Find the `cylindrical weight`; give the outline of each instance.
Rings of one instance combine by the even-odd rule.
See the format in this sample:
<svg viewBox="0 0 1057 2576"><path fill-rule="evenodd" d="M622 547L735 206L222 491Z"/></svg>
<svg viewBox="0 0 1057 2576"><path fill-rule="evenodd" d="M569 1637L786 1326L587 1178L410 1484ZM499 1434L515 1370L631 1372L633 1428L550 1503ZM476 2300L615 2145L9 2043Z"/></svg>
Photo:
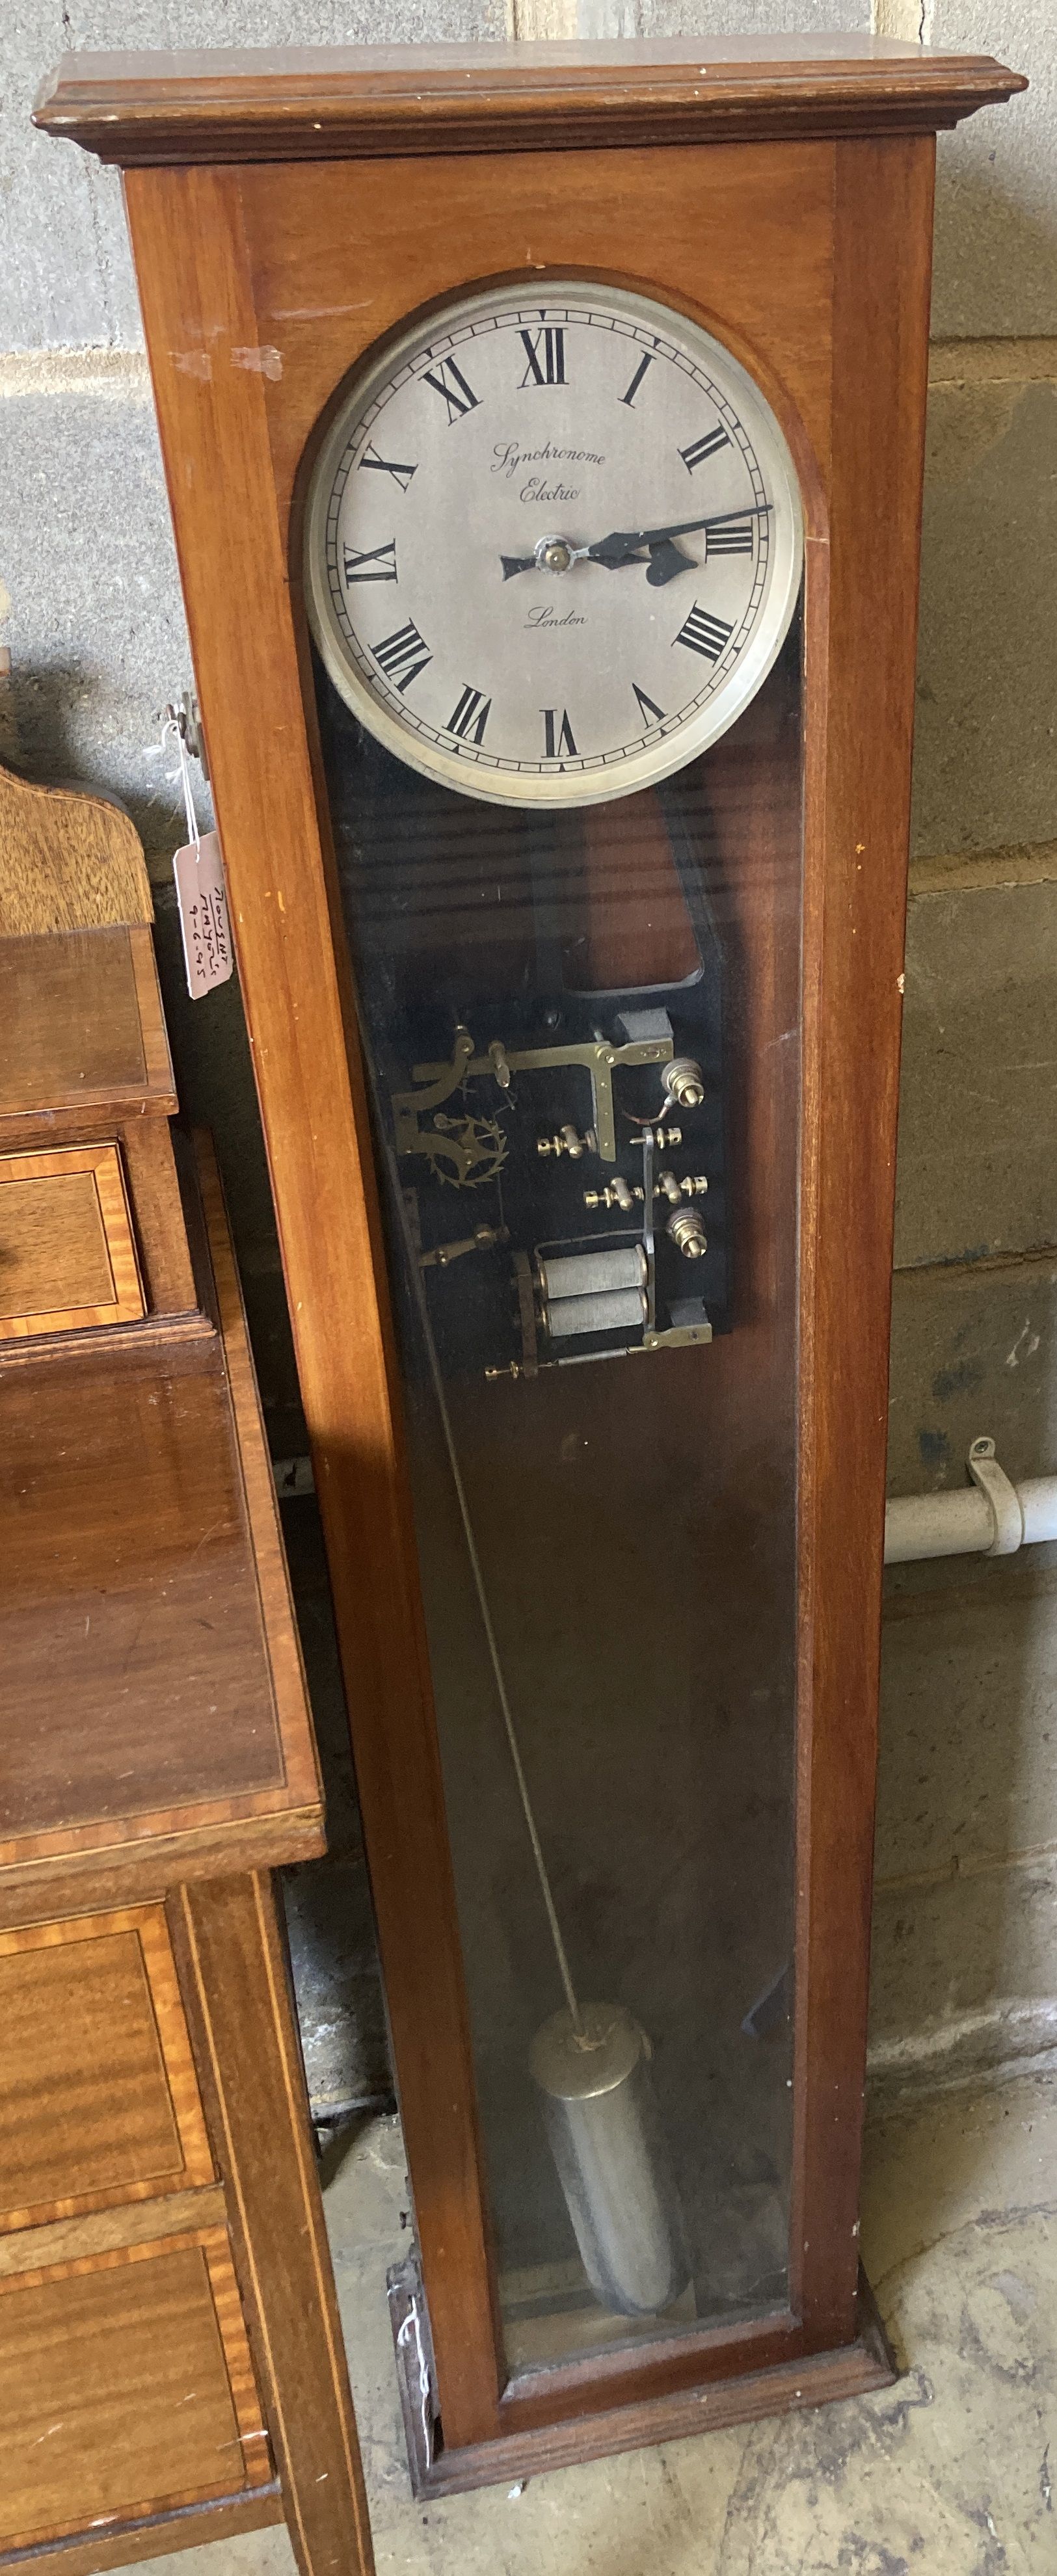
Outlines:
<svg viewBox="0 0 1057 2576"><path fill-rule="evenodd" d="M549 1302L545 1309L545 1320L551 1337L556 1338L641 1327L647 1317L647 1301L643 1290L635 1288L597 1295L567 1297Z"/></svg>
<svg viewBox="0 0 1057 2576"><path fill-rule="evenodd" d="M646 1258L642 1245L636 1242L577 1255L538 1257L537 1268L541 1288L547 1301L593 1296L645 1285L647 1274Z"/></svg>
<svg viewBox="0 0 1057 2576"><path fill-rule="evenodd" d="M621 2315L655 2315L669 2308L688 2288L692 2267L649 2070L649 2046L642 2028L623 2006L594 2004L582 2008L579 2033L566 2006L557 2012L538 2030L531 2049L530 2068L542 2095L548 2136L583 2263L595 2295L606 2308Z"/></svg>

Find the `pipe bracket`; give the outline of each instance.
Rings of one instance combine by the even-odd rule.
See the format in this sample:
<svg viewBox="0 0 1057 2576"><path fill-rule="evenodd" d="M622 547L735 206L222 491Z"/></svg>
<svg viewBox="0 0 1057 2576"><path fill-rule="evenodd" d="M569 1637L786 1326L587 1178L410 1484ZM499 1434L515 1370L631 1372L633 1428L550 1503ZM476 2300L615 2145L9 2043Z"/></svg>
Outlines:
<svg viewBox="0 0 1057 2576"><path fill-rule="evenodd" d="M995 1530L994 1542L984 1553L990 1557L1006 1556L1019 1550L1024 1538L1024 1518L1018 1491L996 1460L994 1438L980 1437L972 1442L967 1458L968 1473L984 1495L991 1511Z"/></svg>

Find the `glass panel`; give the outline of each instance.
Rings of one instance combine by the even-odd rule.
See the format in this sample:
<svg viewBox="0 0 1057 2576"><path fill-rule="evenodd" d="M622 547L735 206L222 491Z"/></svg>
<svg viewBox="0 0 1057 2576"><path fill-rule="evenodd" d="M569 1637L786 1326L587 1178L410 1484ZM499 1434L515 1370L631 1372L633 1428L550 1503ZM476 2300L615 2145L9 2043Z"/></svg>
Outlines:
<svg viewBox="0 0 1057 2576"><path fill-rule="evenodd" d="M800 621L762 691L721 743L658 789L570 815L525 815L459 797L412 774L365 734L321 673L317 682L342 894L363 1023L409 1432L410 1461L508 2361L515 2370L785 2304L791 2151L797 1186L801 872Z"/></svg>

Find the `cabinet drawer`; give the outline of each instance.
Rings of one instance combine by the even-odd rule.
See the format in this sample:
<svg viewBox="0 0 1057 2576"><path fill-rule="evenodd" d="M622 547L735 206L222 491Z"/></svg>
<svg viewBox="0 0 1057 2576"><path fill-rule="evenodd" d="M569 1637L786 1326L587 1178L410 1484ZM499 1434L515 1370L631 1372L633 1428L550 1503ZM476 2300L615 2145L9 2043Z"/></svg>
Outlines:
<svg viewBox="0 0 1057 2576"><path fill-rule="evenodd" d="M164 2194L210 2181L213 2167L165 1918L161 1906L145 1906L0 1934L0 2233L122 2202Z"/></svg>
<svg viewBox="0 0 1057 2576"><path fill-rule="evenodd" d="M0 1156L0 1340L140 1319L145 1307L119 1150L114 1142L82 1147L54 1147L37 1153Z"/></svg>
<svg viewBox="0 0 1057 2576"><path fill-rule="evenodd" d="M0 2281L0 2539L8 2549L123 2520L250 2490L271 2478L272 2470L226 2232L215 2227Z"/></svg>

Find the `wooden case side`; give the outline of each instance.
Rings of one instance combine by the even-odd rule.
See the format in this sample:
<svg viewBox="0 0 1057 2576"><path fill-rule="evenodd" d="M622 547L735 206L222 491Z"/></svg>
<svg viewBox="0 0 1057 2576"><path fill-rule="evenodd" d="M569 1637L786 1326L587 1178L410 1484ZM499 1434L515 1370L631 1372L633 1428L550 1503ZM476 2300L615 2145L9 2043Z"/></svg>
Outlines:
<svg viewBox="0 0 1057 2576"><path fill-rule="evenodd" d="M133 174L125 184L166 463L260 1097L347 1685L358 1709L357 1772L374 1854L402 1851L401 1883L375 1865L373 1885L388 1999L402 2068L402 2104L434 2304L448 2316L443 2404L457 2438L478 2441L494 2431L498 2394L492 2285L485 2233L469 2035L422 1607L416 1578L410 1504L392 1387L392 1349L365 1093L346 975L339 969L327 893L333 854L323 850L288 582L286 535L276 508L263 377L246 367L190 376L167 355L217 331L236 348L255 345L256 323L236 172ZM232 720L231 676L272 714L264 734ZM421 2030L419 1965L424 1948L431 1961L431 2029ZM418 1921L410 1938L403 1884L409 1875L417 1887Z"/></svg>
<svg viewBox="0 0 1057 2576"><path fill-rule="evenodd" d="M815 2348L830 2348L853 2334L858 2260L858 2207L868 1994L895 1165L935 145L927 140L884 139L836 149L831 544L827 583L816 584L818 624L808 635L802 1186L800 1587L802 1604L798 1792L796 2143L791 2247L793 2298Z"/></svg>

